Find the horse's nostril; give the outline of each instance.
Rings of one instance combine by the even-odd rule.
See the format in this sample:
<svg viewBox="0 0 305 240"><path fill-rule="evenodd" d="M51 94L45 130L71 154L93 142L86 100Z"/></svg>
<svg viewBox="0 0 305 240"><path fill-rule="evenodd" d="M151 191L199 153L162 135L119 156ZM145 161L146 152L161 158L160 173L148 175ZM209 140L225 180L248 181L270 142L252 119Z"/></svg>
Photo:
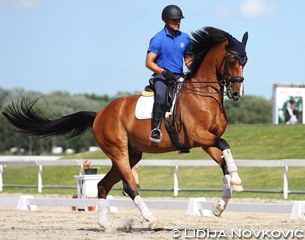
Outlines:
<svg viewBox="0 0 305 240"><path fill-rule="evenodd" d="M236 101L240 98L240 96L238 92L233 92L232 94L232 98L235 102Z"/></svg>

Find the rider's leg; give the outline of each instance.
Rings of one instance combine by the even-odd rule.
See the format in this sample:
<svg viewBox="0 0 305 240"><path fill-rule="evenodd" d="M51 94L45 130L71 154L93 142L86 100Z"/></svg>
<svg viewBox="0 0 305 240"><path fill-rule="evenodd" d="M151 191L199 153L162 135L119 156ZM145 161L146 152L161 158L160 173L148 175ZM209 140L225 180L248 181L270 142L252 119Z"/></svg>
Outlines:
<svg viewBox="0 0 305 240"><path fill-rule="evenodd" d="M159 143L162 139L161 131L160 130L160 126L164 112L164 108L166 99L167 85L162 79L155 79L154 83L155 93L155 99L153 107L152 118L152 129L151 133L149 137L151 141L155 143Z"/></svg>

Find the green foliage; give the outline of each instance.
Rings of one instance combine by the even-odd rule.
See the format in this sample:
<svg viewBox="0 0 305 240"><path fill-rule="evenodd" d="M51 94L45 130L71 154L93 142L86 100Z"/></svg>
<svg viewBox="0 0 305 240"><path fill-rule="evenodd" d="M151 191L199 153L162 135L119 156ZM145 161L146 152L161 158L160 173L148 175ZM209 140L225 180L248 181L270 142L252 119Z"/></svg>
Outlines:
<svg viewBox="0 0 305 240"><path fill-rule="evenodd" d="M272 102L261 97L253 96L243 96L239 101L235 102L231 100L227 100L224 102L229 124L249 124L268 123L272 123Z"/></svg>

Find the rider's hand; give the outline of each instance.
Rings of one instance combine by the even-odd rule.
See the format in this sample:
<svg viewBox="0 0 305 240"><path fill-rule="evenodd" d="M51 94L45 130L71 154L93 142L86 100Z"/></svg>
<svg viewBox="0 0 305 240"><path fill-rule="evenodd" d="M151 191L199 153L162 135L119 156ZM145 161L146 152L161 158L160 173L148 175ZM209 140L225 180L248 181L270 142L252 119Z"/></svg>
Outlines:
<svg viewBox="0 0 305 240"><path fill-rule="evenodd" d="M171 84L176 82L176 76L171 72L167 70L163 70L162 74L169 83Z"/></svg>

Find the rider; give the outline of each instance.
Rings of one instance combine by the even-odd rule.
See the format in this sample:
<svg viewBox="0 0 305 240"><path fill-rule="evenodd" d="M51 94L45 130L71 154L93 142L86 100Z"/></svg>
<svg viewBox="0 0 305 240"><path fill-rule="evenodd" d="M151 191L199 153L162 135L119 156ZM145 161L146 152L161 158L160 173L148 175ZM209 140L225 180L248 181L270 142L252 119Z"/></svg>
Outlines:
<svg viewBox="0 0 305 240"><path fill-rule="evenodd" d="M165 24L164 28L151 39L147 52L145 64L147 68L154 72L152 76L152 82L155 92L155 99L153 107L152 119L152 130L149 137L152 142L157 143L161 142L161 138L160 126L165 105L168 85L173 83L178 79L183 76L183 60L188 67L191 62L191 58L189 50L190 40L190 36L183 32L179 31L181 18L184 18L182 11L177 5L167 5L162 12L162 19Z"/></svg>

